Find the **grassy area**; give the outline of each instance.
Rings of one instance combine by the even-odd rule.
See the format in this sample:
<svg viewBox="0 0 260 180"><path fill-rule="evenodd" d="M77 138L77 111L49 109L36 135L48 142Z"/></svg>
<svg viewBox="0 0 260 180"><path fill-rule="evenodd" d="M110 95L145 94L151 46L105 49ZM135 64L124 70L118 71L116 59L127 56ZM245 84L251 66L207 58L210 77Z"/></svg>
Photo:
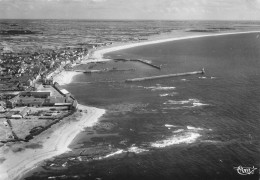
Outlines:
<svg viewBox="0 0 260 180"><path fill-rule="evenodd" d="M12 137L12 133L11 129L7 123L6 124L6 119L1 118L0 121L0 141L3 141L10 140L10 137Z"/></svg>
<svg viewBox="0 0 260 180"><path fill-rule="evenodd" d="M40 107L38 108L34 107L30 107L30 111L29 112L24 118L20 119L12 119L14 118L9 119L9 125L7 122L8 119L4 118L0 118L0 140L3 141L9 140L13 140L13 132L17 137L19 139L24 139L29 135L38 131L46 127L59 119L61 119L71 112L66 108L68 107ZM12 109L12 111L20 111L25 108L23 107L19 107Z"/></svg>
<svg viewBox="0 0 260 180"><path fill-rule="evenodd" d="M32 119L13 119L9 120L11 121L13 128L13 132L21 139L25 139L26 136L29 135L32 130L36 130L37 129L42 128L48 125L52 120L48 120L40 119L42 120Z"/></svg>

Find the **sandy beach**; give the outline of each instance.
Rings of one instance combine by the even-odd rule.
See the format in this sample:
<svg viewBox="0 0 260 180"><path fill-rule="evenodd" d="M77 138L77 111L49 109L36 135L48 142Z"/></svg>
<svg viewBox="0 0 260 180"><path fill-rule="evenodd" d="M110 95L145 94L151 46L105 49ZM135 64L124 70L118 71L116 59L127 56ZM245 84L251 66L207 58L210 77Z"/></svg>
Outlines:
<svg viewBox="0 0 260 180"><path fill-rule="evenodd" d="M58 82L61 85L63 85L71 83L73 79L73 77L79 74L81 74L81 72L69 71L61 71L63 72L59 73L58 74L53 76L53 78L54 82Z"/></svg>
<svg viewBox="0 0 260 180"><path fill-rule="evenodd" d="M171 37L163 39L150 40L142 42L128 44L111 47L103 48L97 50L93 52L91 57L89 57L93 60L100 61L108 60L103 58L103 55L107 53L121 50L135 47L147 45L162 43L166 42L182 40L189 39L206 37L221 36L227 35L242 34L255 33L259 33L260 31L247 31L243 32L235 32L223 33L205 34L193 35L189 35L182 37ZM174 36L173 34L172 36Z"/></svg>
<svg viewBox="0 0 260 180"><path fill-rule="evenodd" d="M33 139L29 142L24 142L12 144L11 147L9 145L1 147L0 152L1 159L3 156L5 160L0 163L0 180L8 180L19 179L26 173L31 170L41 162L45 160L61 154L66 152L70 150L68 146L77 135L80 132L86 127L93 126L98 120L105 112L105 110L87 106L79 105L78 108L82 110L82 112L78 112L56 124Z"/></svg>

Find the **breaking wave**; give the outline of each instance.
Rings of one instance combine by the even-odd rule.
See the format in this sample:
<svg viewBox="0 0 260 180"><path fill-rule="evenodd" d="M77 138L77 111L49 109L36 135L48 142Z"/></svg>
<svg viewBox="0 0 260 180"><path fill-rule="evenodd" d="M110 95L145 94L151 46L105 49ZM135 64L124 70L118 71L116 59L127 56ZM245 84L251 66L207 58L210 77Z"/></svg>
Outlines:
<svg viewBox="0 0 260 180"><path fill-rule="evenodd" d="M198 128L191 126L187 126L187 129L190 130L205 130L202 128Z"/></svg>
<svg viewBox="0 0 260 180"><path fill-rule="evenodd" d="M126 151L131 152L138 154L140 153L149 151L150 150L140 148L135 146L133 146L127 149L129 150Z"/></svg>
<svg viewBox="0 0 260 180"><path fill-rule="evenodd" d="M180 129L173 131L173 133L179 133L184 131L184 129Z"/></svg>
<svg viewBox="0 0 260 180"><path fill-rule="evenodd" d="M207 77L203 76L197 78L201 79L207 79Z"/></svg>
<svg viewBox="0 0 260 180"><path fill-rule="evenodd" d="M156 86L153 86L149 87L143 87L146 89L151 89L151 91L155 91L164 90L172 90L176 88L177 87L168 87Z"/></svg>
<svg viewBox="0 0 260 180"><path fill-rule="evenodd" d="M212 143L216 144L217 143L221 143L221 141L211 140L202 140L199 142L208 143Z"/></svg>
<svg viewBox="0 0 260 180"><path fill-rule="evenodd" d="M118 155L129 152L137 154L144 152L150 151L147 149L145 149L137 147L133 145L132 146L125 150L121 149L117 149L117 150L104 156L96 158L96 160L100 160L112 157Z"/></svg>
<svg viewBox="0 0 260 180"><path fill-rule="evenodd" d="M177 126L169 124L165 124L165 127L169 127L167 128L173 127L177 127Z"/></svg>
<svg viewBox="0 0 260 180"><path fill-rule="evenodd" d="M187 144L194 143L198 138L202 136L200 133L202 131L212 131L212 129L206 129L199 127L188 126L176 129L178 128L175 127L181 127L169 124L165 124L165 127L169 128L167 129L176 128L173 132L172 130L173 135L172 136L165 139L150 143L150 146L156 148L162 148L178 144Z"/></svg>
<svg viewBox="0 0 260 180"><path fill-rule="evenodd" d="M217 78L213 76L209 77L201 76L197 78L202 79L208 79L208 78L212 79L216 79Z"/></svg>
<svg viewBox="0 0 260 180"><path fill-rule="evenodd" d="M124 153L125 151L121 149L118 150L105 156L97 158L100 160L101 159L109 158L110 157Z"/></svg>
<svg viewBox="0 0 260 180"><path fill-rule="evenodd" d="M192 107L206 106L210 104L205 104L198 102L194 102Z"/></svg>
<svg viewBox="0 0 260 180"><path fill-rule="evenodd" d="M151 143L151 147L158 148L162 148L173 145L177 144L181 144L183 143L187 144L195 142L201 135L197 133L191 132L187 132L181 135L173 135L173 136L168 138L164 140L157 141L153 143Z"/></svg>
<svg viewBox="0 0 260 180"><path fill-rule="evenodd" d="M191 126L187 126L188 131L189 130L198 131L206 130L207 131L212 131L212 129L207 129L199 127L198 128Z"/></svg>
<svg viewBox="0 0 260 180"><path fill-rule="evenodd" d="M166 102L162 104L167 105L184 105L186 106L181 106L181 108L189 108L194 107L205 106L209 104L206 104L202 103L197 99L190 99L186 100L177 101L173 100L169 100ZM180 109L180 107L175 107L173 108L169 108L172 109ZM187 106L188 105L190 106Z"/></svg>
<svg viewBox="0 0 260 180"><path fill-rule="evenodd" d="M172 96L177 95L177 92L173 92L171 93L167 93L161 94L158 96L164 97L168 96Z"/></svg>

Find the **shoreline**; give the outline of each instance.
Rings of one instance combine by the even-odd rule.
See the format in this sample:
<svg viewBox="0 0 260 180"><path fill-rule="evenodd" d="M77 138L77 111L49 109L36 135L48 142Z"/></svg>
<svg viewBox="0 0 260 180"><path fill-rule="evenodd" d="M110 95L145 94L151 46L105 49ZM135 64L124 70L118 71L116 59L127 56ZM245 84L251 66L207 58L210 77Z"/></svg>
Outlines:
<svg viewBox="0 0 260 180"><path fill-rule="evenodd" d="M157 39L155 40L153 39L142 42L132 43L128 44L128 43L112 47L108 47L97 49L97 50L93 52L92 56L89 58L94 59L98 62L103 60L107 61L110 59L103 59L104 54L116 51L132 48L136 47L149 45L163 43L167 42L183 40L190 39L206 37L224 36L227 35L246 34L255 33L260 33L260 29L259 31L248 31L232 32L222 33L208 34L204 34L194 35L196 34L191 35L176 37L170 37L170 34L168 38L162 39ZM172 36L174 36L173 34Z"/></svg>
<svg viewBox="0 0 260 180"><path fill-rule="evenodd" d="M67 71L63 70L63 71L55 75L54 76L53 78L54 82L58 82L60 86L61 85L65 85L71 83L74 77L75 76L79 74L83 74L81 72L69 71Z"/></svg>
<svg viewBox="0 0 260 180"><path fill-rule="evenodd" d="M19 179L23 176L30 171L40 163L55 156L62 154L70 150L68 147L73 140L85 127L89 127L94 125L98 120L105 112L105 110L87 106L82 105L79 104L79 109L83 110L80 116L74 113L75 119L71 116L67 117L62 121L54 125L50 128L40 134L30 141L28 142L22 142L18 144L11 144L12 148L3 146L0 150L0 155L4 155L5 159L0 165L0 179L2 180ZM37 147L28 148L29 145Z"/></svg>
<svg viewBox="0 0 260 180"><path fill-rule="evenodd" d="M104 54L116 51L132 48L136 47L149 45L162 43L175 41L191 39L207 37L212 37L229 35L244 34L256 33L260 33L260 31L241 31L239 32L230 32L224 33L204 34L190 34L186 35L182 34L181 36L174 37L173 38L174 34L170 34L162 39L160 39L160 37L155 38L155 39L151 38L150 40L140 42L120 43L109 46L105 46L98 48L95 50L91 50L92 52L88 60L86 57L85 57L81 64L87 64L93 62L97 62L108 61L112 59L106 59L104 58ZM75 76L82 73L78 72L65 71L63 70L62 72L54 76L54 80L56 80L61 85L65 85L71 83L73 80L74 76Z"/></svg>

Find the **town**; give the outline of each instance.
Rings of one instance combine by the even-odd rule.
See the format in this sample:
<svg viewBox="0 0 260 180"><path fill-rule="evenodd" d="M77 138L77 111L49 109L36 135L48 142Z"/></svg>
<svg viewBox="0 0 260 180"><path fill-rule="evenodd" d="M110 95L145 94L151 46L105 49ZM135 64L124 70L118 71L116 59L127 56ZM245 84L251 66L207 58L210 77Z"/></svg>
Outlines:
<svg viewBox="0 0 260 180"><path fill-rule="evenodd" d="M40 39L42 33L26 30L9 30L0 32L4 41L0 43L0 146L9 142L24 141L28 141L34 137L66 117L71 115L78 110L77 108L78 102L68 91L60 86L58 82L54 82L53 77L63 71L77 71L73 66L84 64L84 60L88 59L92 52L100 47L111 45L116 42L122 43L131 41L136 42L147 40L148 34L158 34L158 32L151 31L134 31L121 36L121 32L116 32L108 36L95 38L86 42L81 42L74 43L70 41L70 45L66 44L66 39L62 40L62 43L55 44L51 38ZM90 34L96 35L100 35L94 31Z"/></svg>
<svg viewBox="0 0 260 180"><path fill-rule="evenodd" d="M66 117L77 111L77 100L65 89L61 87L58 83L53 81L53 75L64 70L72 70L72 65L80 63L85 56L88 56L89 48L79 47L68 47L57 50L47 49L42 52L21 52L17 53L10 51L1 51L0 58L0 82L1 80L0 89L0 142L3 143L19 141L27 141ZM94 47L99 45L95 44Z"/></svg>

